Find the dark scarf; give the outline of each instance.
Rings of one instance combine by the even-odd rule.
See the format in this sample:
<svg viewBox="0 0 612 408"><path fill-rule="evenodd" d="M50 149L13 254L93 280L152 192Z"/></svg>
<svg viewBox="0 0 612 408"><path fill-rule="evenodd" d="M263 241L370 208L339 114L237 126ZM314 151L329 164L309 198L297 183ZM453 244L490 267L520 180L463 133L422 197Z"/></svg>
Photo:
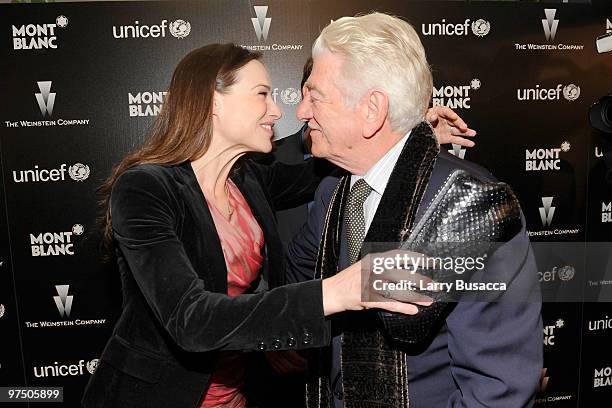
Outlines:
<svg viewBox="0 0 612 408"><path fill-rule="evenodd" d="M341 313L336 323L342 327L342 357L341 364L344 395L345 408L387 407L392 408L407 408L409 404L405 353L389 346L381 333L375 311ZM410 234L418 208L428 183L439 149L433 130L429 124L422 122L414 128L397 161L364 242L394 242L399 246ZM316 265L315 276L320 279L332 276L338 271L340 244L344 209L350 186L350 174L342 177L333 195L327 211ZM309 376L306 395L308 408L326 408L330 406L330 374L331 351L329 347L315 352L316 356L309 361Z"/></svg>

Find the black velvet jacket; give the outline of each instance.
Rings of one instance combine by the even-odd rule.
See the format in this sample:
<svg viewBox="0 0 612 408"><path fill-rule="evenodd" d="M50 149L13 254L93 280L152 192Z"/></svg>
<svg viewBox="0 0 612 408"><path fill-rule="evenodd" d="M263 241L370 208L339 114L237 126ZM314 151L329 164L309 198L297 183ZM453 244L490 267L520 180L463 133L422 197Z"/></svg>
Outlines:
<svg viewBox="0 0 612 408"><path fill-rule="evenodd" d="M232 178L245 197L265 236L264 259L259 280L254 283L251 293L232 298L227 296L227 272L221 246L208 206L189 162L176 166L142 165L125 172L115 183L111 200L112 222L123 289L123 310L83 398L84 407L196 407L205 392L218 350L275 350L320 347L328 344L330 339L329 325L323 315L321 280L281 286L285 283L284 257L273 211L310 200L319 181L310 162L292 166L281 164L263 166L244 159L238 175Z"/></svg>

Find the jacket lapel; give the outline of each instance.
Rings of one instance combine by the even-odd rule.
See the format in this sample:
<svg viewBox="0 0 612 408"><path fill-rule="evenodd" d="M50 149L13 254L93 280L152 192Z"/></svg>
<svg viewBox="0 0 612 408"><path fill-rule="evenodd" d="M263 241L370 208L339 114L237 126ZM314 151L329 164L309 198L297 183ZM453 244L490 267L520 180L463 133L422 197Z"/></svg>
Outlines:
<svg viewBox="0 0 612 408"><path fill-rule="evenodd" d="M197 274L205 283L206 289L218 293L227 293L227 270L220 242L211 213L207 205L206 200L191 166L190 161L186 161L176 167L184 203L193 216L193 225L183 226L183 229L193 228L194 233L186 236L195 237L194 242L185 242L186 247L192 248L190 256Z"/></svg>
<svg viewBox="0 0 612 408"><path fill-rule="evenodd" d="M439 146L429 124L422 122L414 128L400 155L389 180L365 239L363 243L396 243L401 242L407 238L412 228L416 213L427 185L437 156L439 152ZM372 248L361 248L368 251Z"/></svg>

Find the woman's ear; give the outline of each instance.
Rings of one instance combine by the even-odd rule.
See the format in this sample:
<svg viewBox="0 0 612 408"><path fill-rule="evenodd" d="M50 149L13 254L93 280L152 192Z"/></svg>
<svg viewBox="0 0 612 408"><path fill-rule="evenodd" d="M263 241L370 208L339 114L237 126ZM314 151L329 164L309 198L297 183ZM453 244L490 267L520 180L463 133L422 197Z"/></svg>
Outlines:
<svg viewBox="0 0 612 408"><path fill-rule="evenodd" d="M212 112L213 116L218 116L222 111L223 103L222 99L222 95L216 91L215 91L213 95L213 103Z"/></svg>

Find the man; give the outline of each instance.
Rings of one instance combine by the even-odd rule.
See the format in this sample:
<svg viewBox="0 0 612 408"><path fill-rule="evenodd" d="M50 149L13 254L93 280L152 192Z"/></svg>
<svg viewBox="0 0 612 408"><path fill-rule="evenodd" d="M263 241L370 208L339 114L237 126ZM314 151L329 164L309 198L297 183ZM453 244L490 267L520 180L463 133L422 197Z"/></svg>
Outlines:
<svg viewBox="0 0 612 408"><path fill-rule="evenodd" d="M413 28L401 19L378 13L359 17L345 17L333 22L323 30L313 46L313 70L305 86L305 96L298 109L298 117L309 124L313 156L325 158L348 172L344 178L328 177L321 183L307 224L288 246L288 260L294 281L330 276L359 259L362 242L401 242L426 213L434 223L441 217L452 223L454 214L426 211L445 197L436 194L441 187L450 185L445 180L458 169L469 176L476 189L486 186L500 186L487 170L440 151L430 126L422 123L432 92L432 77L421 42ZM539 303L504 301L504 293L497 302L460 302L442 317L442 328L416 347L401 347L390 341L378 315L356 317L348 313L332 320L333 346L309 360L310 378L307 391L308 407L436 407L523 407L532 405L542 366L542 324ZM537 288L537 276L525 229L525 222L515 198L510 191L505 211L515 214L511 239L488 258L483 275ZM501 211L493 211L495 226L503 229L510 216ZM490 199L485 210L496 210L497 203ZM466 225L465 231L476 225Z"/></svg>

